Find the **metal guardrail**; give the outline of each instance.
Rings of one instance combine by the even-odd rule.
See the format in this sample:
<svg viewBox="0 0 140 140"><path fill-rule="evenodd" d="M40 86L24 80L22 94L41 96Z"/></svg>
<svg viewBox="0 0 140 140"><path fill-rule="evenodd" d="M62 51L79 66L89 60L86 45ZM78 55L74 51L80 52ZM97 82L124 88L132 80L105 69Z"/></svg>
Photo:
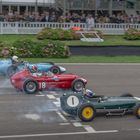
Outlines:
<svg viewBox="0 0 140 140"><path fill-rule="evenodd" d="M46 27L51 28L56 28L69 29L73 27L73 26L77 26L82 28L83 30L87 30L87 24L83 23L60 23L54 22L56 23L50 22L0 22L0 34L36 34L42 30L42 29ZM106 23L100 24L102 23L96 23L94 27L95 30L99 30L103 32L105 34L110 35L114 34L115 35L120 35L124 34L125 31L130 28L135 28L139 30L140 30L140 24L120 24L110 23Z"/></svg>

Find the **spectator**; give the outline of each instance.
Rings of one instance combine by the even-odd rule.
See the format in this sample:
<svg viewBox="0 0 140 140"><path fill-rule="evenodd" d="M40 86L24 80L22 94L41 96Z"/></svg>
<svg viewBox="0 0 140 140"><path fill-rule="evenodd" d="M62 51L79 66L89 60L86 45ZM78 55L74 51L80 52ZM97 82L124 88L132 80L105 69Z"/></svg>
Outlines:
<svg viewBox="0 0 140 140"><path fill-rule="evenodd" d="M95 21L93 17L91 16L93 15L88 15L87 20L86 21L88 30L92 30L90 29L94 28Z"/></svg>
<svg viewBox="0 0 140 140"><path fill-rule="evenodd" d="M83 13L80 19L81 23L85 23L86 21L86 15L84 14Z"/></svg>
<svg viewBox="0 0 140 140"><path fill-rule="evenodd" d="M48 12L45 12L45 21L48 22L50 21L50 17Z"/></svg>
<svg viewBox="0 0 140 140"><path fill-rule="evenodd" d="M52 22L56 22L57 21L56 16L54 11L51 16L50 14L50 20L48 21Z"/></svg>
<svg viewBox="0 0 140 140"><path fill-rule="evenodd" d="M13 22L17 21L34 22L70 22L87 23L88 28L93 28L95 23L119 23L117 24L124 23L140 23L140 16L134 17L136 16L132 16L134 15L129 16L124 13L120 12L114 14L110 17L105 13L103 11L96 15L94 19L93 16L93 15L86 13L88 14L83 13L79 14L75 12L72 13L68 12L65 17L62 12L58 12L58 8L56 11L54 8L52 10L51 8L47 11L45 11L41 13L37 12L26 12L21 14L15 11L15 12L11 11L9 12L4 12L8 14L3 15L5 14L1 13L0 16L0 21L3 22Z"/></svg>

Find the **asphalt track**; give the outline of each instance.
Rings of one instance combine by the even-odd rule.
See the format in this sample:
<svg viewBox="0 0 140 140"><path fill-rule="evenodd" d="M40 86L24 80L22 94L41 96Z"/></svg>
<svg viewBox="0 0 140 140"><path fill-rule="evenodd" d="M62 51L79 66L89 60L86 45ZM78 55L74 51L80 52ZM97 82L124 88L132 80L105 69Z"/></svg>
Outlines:
<svg viewBox="0 0 140 140"><path fill-rule="evenodd" d="M0 77L0 139L17 140L44 140L48 139L55 140L61 140L65 139L70 140L86 140L84 139L93 140L118 140L122 139L133 140L140 140L140 121L132 114L128 114L124 116L113 116L107 117L103 115L99 115L92 122L88 123L82 123L79 119L70 117L62 111L60 107L59 97L62 95L63 91L48 91L40 92L35 95L27 95L21 92L15 91L10 84L9 80L2 77ZM87 87L93 90L96 94L118 96L122 94L127 92L131 93L135 96L140 97L140 64L92 64L76 65L72 64L62 65L67 68L68 72L78 74L82 76L88 80L88 84Z"/></svg>

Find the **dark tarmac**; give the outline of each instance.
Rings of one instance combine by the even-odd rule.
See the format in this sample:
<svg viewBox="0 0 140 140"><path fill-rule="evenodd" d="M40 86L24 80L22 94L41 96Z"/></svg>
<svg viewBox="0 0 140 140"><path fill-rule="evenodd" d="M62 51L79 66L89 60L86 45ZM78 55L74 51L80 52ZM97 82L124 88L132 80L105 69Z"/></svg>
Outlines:
<svg viewBox="0 0 140 140"><path fill-rule="evenodd" d="M15 91L13 87L10 84L9 80L2 77L0 77L0 139L17 140L44 140L48 139L57 140L61 140L65 139L70 140L86 140L84 139L93 140L121 140L119 139L128 140L136 140L140 139L140 121L133 114L129 114L124 116L113 116L107 117L102 115L98 116L91 122L86 123L82 122L77 118L73 118L69 116L62 111L60 107L59 97L63 94L63 91L48 91L40 92L35 95L28 95L24 93ZM140 64L82 64L67 64L62 66L67 68L68 72L77 74L82 76L88 80L87 88L94 90L96 94L111 96L118 96L124 93L130 93L135 96L140 97Z"/></svg>

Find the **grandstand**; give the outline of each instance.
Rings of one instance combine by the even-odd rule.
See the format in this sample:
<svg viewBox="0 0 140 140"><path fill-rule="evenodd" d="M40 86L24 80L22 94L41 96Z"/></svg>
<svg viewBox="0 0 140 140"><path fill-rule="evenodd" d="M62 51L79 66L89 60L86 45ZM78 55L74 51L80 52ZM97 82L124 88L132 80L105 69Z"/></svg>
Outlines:
<svg viewBox="0 0 140 140"><path fill-rule="evenodd" d="M17 12L22 13L26 11L37 11L41 9L42 8L49 7L53 5L54 5L55 1L56 0L0 0L0 13L4 13L12 11L16 11Z"/></svg>
<svg viewBox="0 0 140 140"><path fill-rule="evenodd" d="M130 13L130 11L135 13L138 12L139 14L140 8L140 0L57 0L56 1L60 7L64 7L62 8L66 7L66 10L81 10L85 11L86 10L95 11L95 13L99 13L97 12L102 11L108 12L111 16L113 12L119 11L126 12ZM61 1L66 1L64 6L64 2L62 3L63 2Z"/></svg>
<svg viewBox="0 0 140 140"><path fill-rule="evenodd" d="M135 28L140 30L140 0L0 0L0 34L34 34L38 33L41 29L45 27L54 28L58 28L69 29L74 26L80 27L85 30L90 27L103 31L104 34L124 34L125 30L129 28Z"/></svg>
<svg viewBox="0 0 140 140"><path fill-rule="evenodd" d="M41 11L41 8L51 7L60 8L64 13L68 11L94 11L96 15L97 14L102 13L108 13L109 15L113 15L112 14L119 11L127 13L128 15L132 15L132 14L136 16L137 15L140 13L140 0L0 0L0 13L3 13L9 11L16 11L20 12L27 11Z"/></svg>

